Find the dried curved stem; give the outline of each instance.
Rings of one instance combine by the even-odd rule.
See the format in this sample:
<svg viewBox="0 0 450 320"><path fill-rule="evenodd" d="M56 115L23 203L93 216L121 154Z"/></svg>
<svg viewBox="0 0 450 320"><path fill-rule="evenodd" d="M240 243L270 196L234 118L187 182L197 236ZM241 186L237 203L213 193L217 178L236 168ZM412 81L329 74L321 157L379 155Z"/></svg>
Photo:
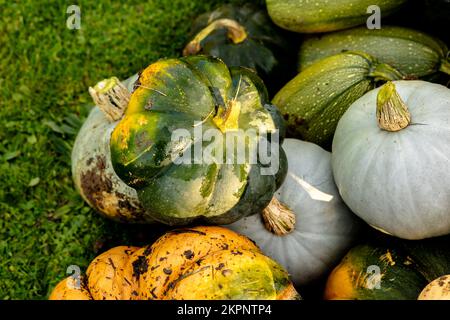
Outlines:
<svg viewBox="0 0 450 320"><path fill-rule="evenodd" d="M247 33L244 27L236 21L231 19L224 19L215 20L197 34L194 39L187 44L183 51L183 56L186 56L198 54L201 50L201 42L210 34L215 30L222 28L226 28L228 32L228 37L234 44L238 44L244 41L247 37Z"/></svg>
<svg viewBox="0 0 450 320"><path fill-rule="evenodd" d="M93 87L89 87L89 92L94 102L103 112L109 121L113 122L121 119L129 102L131 94L127 88L120 82L118 78L114 77L107 79L103 80L98 83Z"/></svg>
<svg viewBox="0 0 450 320"><path fill-rule="evenodd" d="M262 215L263 221L266 228L268 230L276 235L282 236L287 234L291 232L295 229L296 217L293 211L274 197L273 197L271 201L267 207L263 210Z"/></svg>

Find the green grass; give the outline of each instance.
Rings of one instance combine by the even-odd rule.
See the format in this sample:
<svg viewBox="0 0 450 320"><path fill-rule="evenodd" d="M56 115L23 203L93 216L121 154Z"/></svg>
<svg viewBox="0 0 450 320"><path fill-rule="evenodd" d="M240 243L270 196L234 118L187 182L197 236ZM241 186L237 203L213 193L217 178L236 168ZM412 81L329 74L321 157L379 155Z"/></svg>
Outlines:
<svg viewBox="0 0 450 320"><path fill-rule="evenodd" d="M87 207L73 187L70 169L70 149L78 127L92 103L86 89L102 79L114 75L123 79L142 69L159 58L178 56L186 38L190 23L195 16L226 1L223 0L163 0L129 1L76 1L81 8L81 30L69 30L66 26L66 8L75 1L9 1L0 0L2 19L0 23L0 276L0 299L45 299L55 284L65 276L68 265L78 265L84 270L92 258L101 251L119 244L142 244L151 241L161 233L162 227L120 225L104 219Z"/></svg>

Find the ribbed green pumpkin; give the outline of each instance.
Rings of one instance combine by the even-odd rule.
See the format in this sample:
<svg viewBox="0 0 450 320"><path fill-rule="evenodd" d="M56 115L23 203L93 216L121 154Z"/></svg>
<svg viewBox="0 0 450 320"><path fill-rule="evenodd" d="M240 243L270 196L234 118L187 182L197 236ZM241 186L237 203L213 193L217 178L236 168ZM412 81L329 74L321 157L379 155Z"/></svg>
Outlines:
<svg viewBox="0 0 450 320"><path fill-rule="evenodd" d="M397 249L390 247L371 245L359 245L351 250L329 276L325 290L325 299L332 300L416 300L422 290L428 283L417 269L414 261L409 257Z"/></svg>
<svg viewBox="0 0 450 320"><path fill-rule="evenodd" d="M448 236L434 238L417 241L401 241L400 246L415 262L418 268L428 282L430 282L437 278L450 273L450 237Z"/></svg>
<svg viewBox="0 0 450 320"><path fill-rule="evenodd" d="M375 239L369 243L357 246L351 250L329 276L325 290L325 299L354 300L415 300L427 284L440 277L450 273L450 254L449 250L450 236L442 237L418 241L406 241L375 233ZM380 276L375 275L380 270Z"/></svg>
<svg viewBox="0 0 450 320"><path fill-rule="evenodd" d="M158 221L172 225L186 224L200 218L207 223L228 224L265 208L271 200L274 193L283 181L286 173L285 155L279 144L274 144L275 151L279 156L279 162L269 164L276 170L263 174L261 170L270 165L261 163L260 157L254 163L247 157L241 162L223 147L223 157L212 161L197 157L196 149L200 147L218 150L215 135L208 140L195 135L197 129L202 136L208 130L220 134L224 144L228 142L225 135L236 130L253 130L263 136L276 132L279 128L277 110L269 104L266 90L261 80L250 69L236 68L229 69L220 59L204 56L191 56L186 58L162 60L147 67L139 76L124 116L113 130L110 143L112 164L117 175L127 184L136 190L141 204ZM260 137L256 136L244 140L247 155L259 146ZM172 132L179 129L189 133L189 137L173 140ZM188 161L176 162L178 156Z"/></svg>
<svg viewBox="0 0 450 320"><path fill-rule="evenodd" d="M353 102L375 87L376 81L380 80L401 79L403 75L388 65L379 63L371 56L361 52L346 52L329 57L319 61L304 70L279 91L272 101L281 111L287 122L289 135L300 139L318 144L329 149L338 121Z"/></svg>
<svg viewBox="0 0 450 320"><path fill-rule="evenodd" d="M369 30L365 26L323 35L319 37L312 37L303 42L299 54L299 71L303 70L317 61L326 57L347 51L362 51L368 53L381 62L388 64L396 68L409 78L419 78L432 75L440 71L450 74L450 63L448 59L448 48L444 43L437 39L422 32L402 27L388 26L383 26L382 29Z"/></svg>
<svg viewBox="0 0 450 320"><path fill-rule="evenodd" d="M335 31L359 25L365 23L370 15L367 12L368 7L372 5L377 5L381 10L382 17L385 17L394 11L403 4L407 0L341 0L337 1L329 0L267 0L266 3L269 14L274 22L281 27L292 31L304 33L313 33Z"/></svg>

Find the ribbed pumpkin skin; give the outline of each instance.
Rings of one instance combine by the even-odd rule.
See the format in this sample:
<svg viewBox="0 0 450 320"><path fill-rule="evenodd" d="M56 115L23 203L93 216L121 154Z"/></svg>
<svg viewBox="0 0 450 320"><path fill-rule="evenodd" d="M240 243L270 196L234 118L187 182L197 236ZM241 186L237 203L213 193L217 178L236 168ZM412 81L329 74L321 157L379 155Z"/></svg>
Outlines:
<svg viewBox="0 0 450 320"><path fill-rule="evenodd" d="M311 33L326 32L344 29L365 23L370 14L367 14L367 8L372 5L378 5L381 10L382 17L387 16L401 6L407 0L357 0L341 0L337 1L323 0L308 1L306 0L267 0L266 3L269 14L274 22L281 27L292 31L304 33Z"/></svg>
<svg viewBox="0 0 450 320"><path fill-rule="evenodd" d="M96 300L169 300L204 299L211 300L222 299L268 300L296 299L300 298L289 279L288 273L274 261L264 255L252 241L228 229L219 227L194 227L196 228L174 230L164 235L151 246L140 248L122 246L108 250L92 261L87 270L87 287L81 297L90 297ZM67 300L80 297L80 293L67 294L65 284L67 280L63 280L51 295L51 298Z"/></svg>
<svg viewBox="0 0 450 320"><path fill-rule="evenodd" d="M131 281L132 275L132 270L129 265L130 260L133 254L141 248L136 247L124 246L120 246L111 249L96 257L90 264L86 272L87 278L87 286L91 295L94 300L129 300L137 297L137 286Z"/></svg>
<svg viewBox="0 0 450 320"><path fill-rule="evenodd" d="M450 273L450 236L446 236L416 241L401 241L401 247L416 263L417 267L427 280L429 283L437 278Z"/></svg>
<svg viewBox="0 0 450 320"><path fill-rule="evenodd" d="M296 217L295 229L290 233L283 235L277 235L266 229L262 217L258 215L248 216L228 226L233 230L243 234L254 240L262 250L286 268L297 286L309 284L330 271L352 245L358 232L359 220L354 216L343 202L334 183L331 168L331 154L314 144L294 139L285 139L283 145L289 164L288 172L285 181L275 194L276 199L293 211Z"/></svg>
<svg viewBox="0 0 450 320"><path fill-rule="evenodd" d="M230 19L240 24L245 30L247 34L246 39L239 43L233 43L228 36L226 28L218 28L201 41L201 50L196 54L202 54L214 56L220 58L230 67L247 67L255 70L263 79L269 89L274 88L278 90L284 79L293 75L292 63L295 63L295 58L292 52L291 47L284 32L274 25L265 11L256 6L249 4L244 4L243 6L227 5L222 6L211 12L203 14L194 21L190 34L191 40L203 29L215 21L222 19Z"/></svg>
<svg viewBox="0 0 450 320"><path fill-rule="evenodd" d="M349 52L332 56L317 62L300 73L277 93L273 100L274 104L279 108L287 123L288 135L293 137L320 145L326 148L330 146L338 121L351 104L367 92L374 88L375 84L374 79L370 74L376 63L374 59L362 53Z"/></svg>
<svg viewBox="0 0 450 320"><path fill-rule="evenodd" d="M228 224L267 206L278 186L279 182L283 180L286 170L283 160L285 156L280 145L275 145L280 155L280 164L276 166L273 174L261 175L263 165L259 162L252 164L248 162L240 163L235 159L227 163L225 157L221 163L205 163L203 159L195 159L195 151L188 155L190 163L177 164L172 160L185 150L192 151L194 143L191 139L172 143L172 131L182 129L194 136L200 122L204 132L209 129L219 131L214 119L219 108L238 108L237 129L258 131L262 135L274 133L279 129L271 114L277 110L268 104L266 91L259 88L261 82L254 72L247 69L237 68L229 70L221 60L212 57L192 56L180 59L162 60L151 65L142 72L137 82L125 115L114 130L110 141L112 162L116 173L127 184L137 190L139 199L145 209L151 212L154 219L167 224L186 224L200 218L209 223ZM195 141L203 144L203 148L212 145L211 141ZM254 146L258 146L259 140L251 137ZM246 152L252 152L247 139ZM224 146L224 155L230 157Z"/></svg>
<svg viewBox="0 0 450 320"><path fill-rule="evenodd" d="M382 29L378 29L370 30L365 27L360 27L309 38L302 43L299 54L299 66L300 72L315 62L326 57L346 51L362 51L372 56L382 63L386 63L396 68L406 76L411 78L428 76L438 72L442 62L444 62L447 56L448 50L447 46L439 40L432 37L422 32L406 28L391 26L383 26Z"/></svg>
<svg viewBox="0 0 450 320"><path fill-rule="evenodd" d="M335 182L344 201L352 211L372 226L387 233L403 239L415 240L446 235L450 233L450 159L450 90L443 86L423 81L394 81L396 89L411 113L412 124L397 132L389 132L379 128L376 114L378 89L373 90L352 105L340 121L333 141L332 164Z"/></svg>
<svg viewBox="0 0 450 320"><path fill-rule="evenodd" d="M415 264L409 257L392 248L369 245L361 245L354 248L347 254L339 265L333 270L328 279L325 290L324 298L328 300L416 300L421 291L427 283L425 279L416 269ZM375 277L373 272L374 268L379 268L381 278ZM377 289L377 282L379 285Z"/></svg>

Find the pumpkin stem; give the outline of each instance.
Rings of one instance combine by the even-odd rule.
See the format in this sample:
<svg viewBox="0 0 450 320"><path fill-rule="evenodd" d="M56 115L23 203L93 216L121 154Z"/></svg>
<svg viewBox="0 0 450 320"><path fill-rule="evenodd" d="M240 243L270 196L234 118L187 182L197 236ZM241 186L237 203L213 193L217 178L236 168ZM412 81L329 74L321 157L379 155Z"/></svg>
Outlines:
<svg viewBox="0 0 450 320"><path fill-rule="evenodd" d="M447 59L442 60L439 71L443 72L449 75L450 75L450 62L447 57Z"/></svg>
<svg viewBox="0 0 450 320"><path fill-rule="evenodd" d="M392 132L400 131L408 126L411 122L411 115L406 105L398 93L393 82L388 82L380 88L377 98L377 113L378 124L381 129Z"/></svg>
<svg viewBox="0 0 450 320"><path fill-rule="evenodd" d="M369 76L373 77L376 81L389 81L400 80L404 78L404 75L399 71L395 68L387 64L381 63L376 65L374 69L370 72Z"/></svg>
<svg viewBox="0 0 450 320"><path fill-rule="evenodd" d="M287 234L291 232L295 229L296 217L294 213L287 206L283 204L277 199L274 196L271 201L267 207L263 210L262 215L263 221L266 228L268 230L276 235L282 236Z"/></svg>
<svg viewBox="0 0 450 320"><path fill-rule="evenodd" d="M201 42L211 33L215 30L222 28L226 28L228 32L228 37L234 44L238 44L244 42L248 35L244 27L236 21L231 19L224 19L215 20L197 34L194 39L187 44L183 51L183 56L195 55L201 51Z"/></svg>
<svg viewBox="0 0 450 320"><path fill-rule="evenodd" d="M221 131L223 134L227 131L237 130L239 127L238 123L240 112L241 106L239 101L231 100L228 104L228 108L219 107L216 115L214 116L213 121L216 125Z"/></svg>
<svg viewBox="0 0 450 320"><path fill-rule="evenodd" d="M113 77L108 79L103 80L98 83L93 87L89 87L89 92L94 102L103 112L108 120L112 122L120 119L123 115L128 104L131 94L127 88L120 82L118 78Z"/></svg>

